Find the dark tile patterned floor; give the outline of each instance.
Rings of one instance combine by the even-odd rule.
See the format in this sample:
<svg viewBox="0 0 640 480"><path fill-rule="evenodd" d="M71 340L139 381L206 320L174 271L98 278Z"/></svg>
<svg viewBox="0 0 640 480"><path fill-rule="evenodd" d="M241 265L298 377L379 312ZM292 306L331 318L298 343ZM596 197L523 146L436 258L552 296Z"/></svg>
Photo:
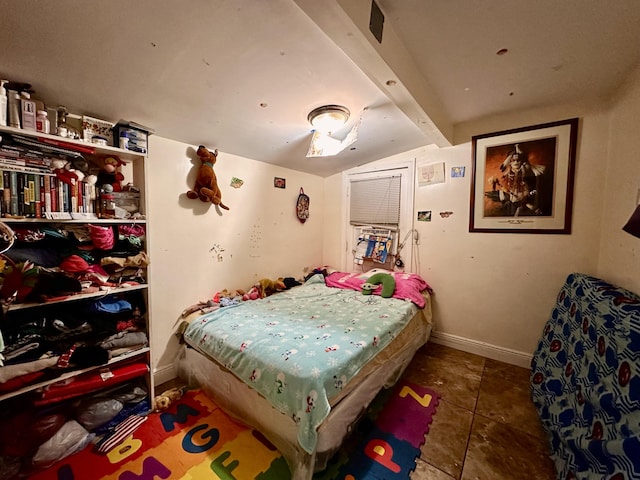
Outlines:
<svg viewBox="0 0 640 480"><path fill-rule="evenodd" d="M529 370L435 344L430 342L418 352L404 374L407 380L436 390L442 396L411 480L508 480L519 479L552 480L556 478L553 464L548 456L548 446L529 393Z"/></svg>
<svg viewBox="0 0 640 480"><path fill-rule="evenodd" d="M404 373L406 379L417 384L437 390L441 398L415 470L411 476L412 480L512 480L516 479L555 480L555 470L548 456L548 447L529 393L529 370L428 342L416 355ZM156 387L156 394L183 382L176 380Z"/></svg>

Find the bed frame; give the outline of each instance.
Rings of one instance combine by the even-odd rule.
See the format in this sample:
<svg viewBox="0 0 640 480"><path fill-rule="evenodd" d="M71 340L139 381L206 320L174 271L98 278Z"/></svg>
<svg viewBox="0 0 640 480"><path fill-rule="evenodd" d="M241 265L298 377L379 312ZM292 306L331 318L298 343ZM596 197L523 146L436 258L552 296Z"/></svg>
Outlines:
<svg viewBox="0 0 640 480"><path fill-rule="evenodd" d="M220 407L237 420L259 431L277 447L289 465L293 480L311 480L314 472L325 469L328 461L340 447L368 406L382 388L389 388L395 384L416 353L427 341L432 329L430 297L425 293L427 300L425 308L418 311L408 326L347 385L339 397L331 401L331 412L318 429L318 441L315 450L310 454L301 448L297 440L297 429L293 419L276 410L266 399L216 361L186 344L180 350L174 363L177 374L191 385L198 385L211 396Z"/></svg>

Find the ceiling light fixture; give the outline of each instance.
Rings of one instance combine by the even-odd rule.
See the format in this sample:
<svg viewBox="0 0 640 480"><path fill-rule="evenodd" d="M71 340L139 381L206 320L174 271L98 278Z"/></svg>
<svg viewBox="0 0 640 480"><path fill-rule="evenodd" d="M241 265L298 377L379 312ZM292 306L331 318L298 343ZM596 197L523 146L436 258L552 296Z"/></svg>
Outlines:
<svg viewBox="0 0 640 480"><path fill-rule="evenodd" d="M308 115L308 120L314 129L322 133L329 134L336 131L344 125L349 120L350 112L346 107L338 105L325 105L312 110Z"/></svg>

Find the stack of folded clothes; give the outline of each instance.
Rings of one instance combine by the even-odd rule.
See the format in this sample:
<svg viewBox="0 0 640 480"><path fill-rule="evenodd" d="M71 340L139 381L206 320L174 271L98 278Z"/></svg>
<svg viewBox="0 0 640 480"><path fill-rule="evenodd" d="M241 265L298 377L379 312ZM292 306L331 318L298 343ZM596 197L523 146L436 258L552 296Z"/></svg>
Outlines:
<svg viewBox="0 0 640 480"><path fill-rule="evenodd" d="M68 370L106 364L110 359L146 346L148 342L145 326L144 302L140 292L130 292L87 302L77 302L52 305L43 313L34 310L16 311L10 322L6 320L0 328L3 360L0 369L0 393L5 393L38 381L51 379Z"/></svg>

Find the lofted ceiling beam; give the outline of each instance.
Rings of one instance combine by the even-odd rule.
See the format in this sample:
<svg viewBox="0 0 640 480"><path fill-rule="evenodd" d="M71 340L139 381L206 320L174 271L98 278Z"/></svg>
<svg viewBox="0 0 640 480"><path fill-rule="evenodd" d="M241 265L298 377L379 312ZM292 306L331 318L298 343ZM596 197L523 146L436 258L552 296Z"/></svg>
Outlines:
<svg viewBox="0 0 640 480"><path fill-rule="evenodd" d="M442 104L419 71L408 52L394 31L391 22L385 20L381 44L368 29L372 4L370 0L293 0L301 9L368 77L433 143L440 147L451 146L453 141L453 125L445 111Z"/></svg>

